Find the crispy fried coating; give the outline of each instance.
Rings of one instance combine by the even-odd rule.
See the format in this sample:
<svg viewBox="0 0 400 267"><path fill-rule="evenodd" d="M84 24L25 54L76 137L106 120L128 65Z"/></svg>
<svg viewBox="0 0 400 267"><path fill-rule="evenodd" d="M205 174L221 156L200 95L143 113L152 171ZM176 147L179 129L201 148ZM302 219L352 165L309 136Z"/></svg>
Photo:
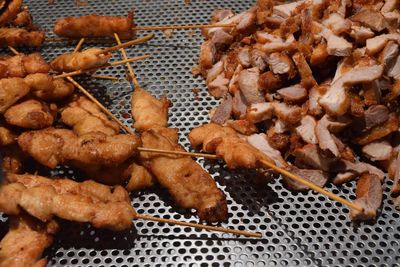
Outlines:
<svg viewBox="0 0 400 267"><path fill-rule="evenodd" d="M195 147L200 147L201 145L203 151L209 153L214 153L218 156L224 159L229 168L235 168L239 167L250 168L254 168L260 166L260 160L264 160L272 162L272 160L263 153L239 137L235 131L231 128L218 125L213 123L209 123L196 128L191 131L188 137L191 144Z"/></svg>
<svg viewBox="0 0 400 267"><path fill-rule="evenodd" d="M30 99L15 105L9 108L4 114L5 120L11 125L31 129L41 129L49 127L53 124L56 110L56 106L53 104L49 106L43 102L38 101L36 100Z"/></svg>
<svg viewBox="0 0 400 267"><path fill-rule="evenodd" d="M391 113L388 120L382 124L377 126L376 126L367 132L362 134L362 135L356 137L354 141L358 144L363 145L365 145L372 142L380 139L398 130L399 126L399 121L396 114L395 113Z"/></svg>
<svg viewBox="0 0 400 267"><path fill-rule="evenodd" d="M94 14L78 17L67 17L57 20L54 27L54 32L59 36L76 39L88 37L114 37L114 33L118 34L121 39L131 39L135 36L133 16L133 12L128 12L128 16L102 16Z"/></svg>
<svg viewBox="0 0 400 267"><path fill-rule="evenodd" d="M37 73L33 74L30 74L26 76L24 80L30 88L33 95L42 100L47 101L57 101L62 100L70 96L73 92L75 88L74 85L62 79L54 79L51 75L43 73Z"/></svg>
<svg viewBox="0 0 400 267"><path fill-rule="evenodd" d="M55 217L77 222L90 223L97 228L104 228L116 231L129 229L132 225L132 220L135 218L136 214L129 201L99 201L99 199L94 198L80 194L76 194L67 192L63 193L57 193L57 190L51 185L40 185L29 188L19 183L13 183L4 185L0 188L0 211L10 215L18 215L25 211L34 217L44 222L48 222Z"/></svg>
<svg viewBox="0 0 400 267"><path fill-rule="evenodd" d="M6 123L2 120L0 120L0 147L3 146L5 146L13 144L16 142L17 134L9 128L9 126L5 124Z"/></svg>
<svg viewBox="0 0 400 267"><path fill-rule="evenodd" d="M50 64L51 68L55 71L60 72L70 72L80 70L85 70L93 68L100 67L106 65L111 57L111 53L103 54L97 54L103 49L97 48L90 48L80 52L70 53L66 53L59 56L53 60Z"/></svg>
<svg viewBox="0 0 400 267"><path fill-rule="evenodd" d="M58 225L54 220L47 223L43 223L27 215L23 215L21 216L11 216L9 220L9 231L0 242L0 267L33 267L46 266L47 261L45 258L41 258L44 250L52 244L53 240L52 234L58 231Z"/></svg>
<svg viewBox="0 0 400 267"><path fill-rule="evenodd" d="M119 133L120 129L119 125L115 122L110 120L93 101L90 100L85 97L81 96L76 99L69 104L68 107L63 110L61 114L61 121L72 128L75 133L80 136L92 132L101 132L107 135L115 135Z"/></svg>
<svg viewBox="0 0 400 267"><path fill-rule="evenodd" d="M40 73L48 73L50 70L50 66L43 58L40 53L23 54L21 52L20 54L13 56L0 59L0 78L16 77L20 77L22 78L29 74Z"/></svg>
<svg viewBox="0 0 400 267"><path fill-rule="evenodd" d="M33 26L33 19L30 13L28 8L25 8L17 14L15 18L11 23L11 25L19 27L23 27L29 29L31 29Z"/></svg>
<svg viewBox="0 0 400 267"><path fill-rule="evenodd" d="M153 174L159 183L168 190L178 205L184 208L195 208L200 219L210 222L224 221L227 217L227 205L225 196L222 191L218 188L215 182L209 174L195 161L189 157L183 157L171 155L158 155L155 153L141 153L141 159L143 163ZM142 133L142 139L144 147L154 148L168 150L185 151L178 143L178 133L176 129L164 128L154 128Z"/></svg>
<svg viewBox="0 0 400 267"><path fill-rule="evenodd" d="M21 8L23 1L24 0L13 0L9 1L1 1L4 2L2 5L6 5L5 8L5 10L1 13L0 18L0 26L2 26L7 23L14 19L17 15Z"/></svg>
<svg viewBox="0 0 400 267"><path fill-rule="evenodd" d="M131 176L126 187L125 187L127 191L131 192L132 191L136 191L140 190L154 186L155 182L155 178L153 176L144 166L134 163L131 166Z"/></svg>
<svg viewBox="0 0 400 267"><path fill-rule="evenodd" d="M0 166L0 168L1 168L8 173L19 173L23 172L24 162L23 162L26 158L26 156L16 144L12 144L14 145L6 146L1 148L1 154L3 158L2 166Z"/></svg>
<svg viewBox="0 0 400 267"><path fill-rule="evenodd" d="M3 114L8 108L14 104L20 99L29 93L30 89L28 85L26 84L22 78L8 78L4 79L0 79L0 114Z"/></svg>
<svg viewBox="0 0 400 267"><path fill-rule="evenodd" d="M135 88L131 101L132 111L132 115L135 122L133 126L140 131L144 131L149 129L153 127L166 127L168 123L168 108L170 104L169 100L165 96L158 100L146 91L140 88Z"/></svg>
<svg viewBox="0 0 400 267"><path fill-rule="evenodd" d="M94 164L108 166L115 166L124 162L136 154L137 149L141 144L140 139L134 135L120 135L108 136L100 132L96 132L78 136L72 130L62 129L48 128L46 129L37 131L25 132L18 137L18 144L26 154L27 153L40 163L50 168L54 168L60 164L76 164L81 166Z"/></svg>
<svg viewBox="0 0 400 267"><path fill-rule="evenodd" d="M40 47L43 43L45 39L45 33L41 31L27 31L26 29L18 28L0 28L0 46L3 47L11 46L16 47L26 46L29 47Z"/></svg>

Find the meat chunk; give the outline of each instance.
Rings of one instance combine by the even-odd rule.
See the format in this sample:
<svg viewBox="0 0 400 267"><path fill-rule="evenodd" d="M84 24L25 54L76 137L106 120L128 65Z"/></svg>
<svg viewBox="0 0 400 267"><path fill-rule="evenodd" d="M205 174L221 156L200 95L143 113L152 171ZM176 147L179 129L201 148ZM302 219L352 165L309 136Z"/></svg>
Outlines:
<svg viewBox="0 0 400 267"><path fill-rule="evenodd" d="M19 127L31 129L41 129L49 127L53 124L56 110L56 106L52 105L50 107L44 103L36 100L31 99L20 103L13 106L7 110L4 114L5 119L10 125L14 125Z"/></svg>
<svg viewBox="0 0 400 267"><path fill-rule="evenodd" d="M317 136L316 136L315 132L315 128L317 124L315 119L311 116L310 115L306 115L301 119L300 124L296 129L297 134L299 134L306 143L313 144L317 144L318 142Z"/></svg>
<svg viewBox="0 0 400 267"><path fill-rule="evenodd" d="M22 78L8 78L6 79L0 79L0 114L2 114L10 107L14 104L20 99L25 96L30 92L30 88L28 86L24 81Z"/></svg>
<svg viewBox="0 0 400 267"><path fill-rule="evenodd" d="M99 67L106 65L111 57L110 53L103 54L100 48L90 48L80 52L70 53L66 53L59 56L53 60L50 64L52 69L58 72L70 72L80 70L86 70Z"/></svg>
<svg viewBox="0 0 400 267"><path fill-rule="evenodd" d="M223 127L219 125L210 123L211 124L206 124L192 130L188 137L191 144L195 147L202 147L203 152L214 153L219 157L223 158L229 168L235 168L240 167L249 168L253 168L260 165L260 160L266 160L270 162L274 162L270 158L247 142L241 139L234 130L228 127Z"/></svg>
<svg viewBox="0 0 400 267"><path fill-rule="evenodd" d="M254 134L247 137L246 138L247 142L265 154L269 158L273 160L275 164L279 167L283 167L287 166L287 163L283 158L280 152L272 147L269 143L267 139L265 134Z"/></svg>
<svg viewBox="0 0 400 267"><path fill-rule="evenodd" d="M354 84L366 82L370 82L381 77L384 68L380 65L373 65L371 66L363 66L354 68L350 71L347 72L339 78L335 80L327 91L322 97L319 102L323 107L327 113L331 115L338 116L345 114L349 108L350 102L349 96L346 92L347 88Z"/></svg>
<svg viewBox="0 0 400 267"><path fill-rule="evenodd" d="M25 54L20 53L20 54L10 57L0 59L0 64L5 66L5 69L0 78L18 77L22 78L29 74L40 73L46 73L50 71L50 67L47 63L39 53Z"/></svg>
<svg viewBox="0 0 400 267"><path fill-rule="evenodd" d="M293 103L302 102L307 98L308 94L307 90L303 87L301 85L297 84L298 85L295 85L287 87L277 90L277 93L283 98L285 102L289 103Z"/></svg>
<svg viewBox="0 0 400 267"><path fill-rule="evenodd" d="M62 129L47 128L47 129L37 131L25 132L18 137L18 143L24 152L27 153L40 163L50 168L54 168L58 165L63 163L88 164L112 166L120 164L136 154L138 145L140 146L140 139L134 135L120 135L108 136L99 132L85 134L79 137L70 130Z"/></svg>
<svg viewBox="0 0 400 267"><path fill-rule="evenodd" d="M382 205L383 192L381 182L377 176L369 173L364 173L359 179L357 183L356 194L357 199L353 202L358 205L364 209L362 212L352 209L350 213L350 218L353 220L371 220L375 219L377 214L377 209Z"/></svg>
<svg viewBox="0 0 400 267"><path fill-rule="evenodd" d="M319 145L321 149L326 151L330 151L334 156L339 157L340 154L339 149L331 132L336 132L339 130L343 129L347 124L345 123L334 121L328 115L324 115L321 120L318 121L316 126L315 129L316 136L318 140Z"/></svg>
<svg viewBox="0 0 400 267"><path fill-rule="evenodd" d="M11 216L9 219L9 230L0 242L0 266L5 267L20 266L18 267L44 266L47 264L47 260L42 256L46 248L52 244L53 240L53 235L58 229L58 225L54 220L47 223L42 223L39 221L26 215L22 216Z"/></svg>
<svg viewBox="0 0 400 267"><path fill-rule="evenodd" d="M284 103L276 102L273 103L273 104L275 115L282 121L288 124L295 124L299 122L301 120L302 112L301 108L297 106L292 105L288 105Z"/></svg>
<svg viewBox="0 0 400 267"><path fill-rule="evenodd" d="M312 183L320 187L324 187L327 182L329 177L327 173L320 170L306 169L300 169L294 166L288 166L286 169L292 173L299 176ZM309 187L302 184L292 179L285 176L283 176L283 181L290 190L295 191L305 191L310 189Z"/></svg>
<svg viewBox="0 0 400 267"><path fill-rule="evenodd" d="M367 9L365 9L361 11L350 17L350 20L361 23L363 25L375 31L379 32L383 30L387 27L387 24L384 17L378 12Z"/></svg>
<svg viewBox="0 0 400 267"><path fill-rule="evenodd" d="M45 33L40 31L28 31L24 29L20 28L0 28L0 47L8 47L6 46L18 47L24 46L31 47L40 47L43 43L45 39Z"/></svg>
<svg viewBox="0 0 400 267"><path fill-rule="evenodd" d="M2 9L5 8L5 10L2 10L2 14L0 16L0 25L2 26L11 21L16 17L23 3L23 0L15 0L13 1L4 1L2 4Z"/></svg>
<svg viewBox="0 0 400 267"><path fill-rule="evenodd" d="M92 132L100 132L110 136L115 135L119 133L120 129L119 125L115 122L110 120L100 109L95 103L85 97L81 96L76 99L69 104L61 113L61 121L67 125L73 128L74 132L79 136Z"/></svg>
<svg viewBox="0 0 400 267"><path fill-rule="evenodd" d="M196 209L200 219L212 222L224 221L227 217L227 206L225 197L221 190L217 187L215 182L209 174L195 161L189 157L183 157L157 154L153 153L142 153L140 155L144 165L149 169L160 184L167 189L179 206L186 208L192 208ZM147 148L153 148L162 149L170 151L185 151L178 143L178 137L176 129L162 128L153 128L142 133L143 146Z"/></svg>
<svg viewBox="0 0 400 267"><path fill-rule="evenodd" d="M388 119L385 123L378 125L374 127L370 130L358 136L354 139L354 142L361 145L365 145L372 142L380 139L398 130L399 124L399 122L396 114L392 113L391 112Z"/></svg>
<svg viewBox="0 0 400 267"><path fill-rule="evenodd" d="M296 72L295 72L293 63L292 60L285 54L276 52L271 54L267 57L267 61L270 69L274 74L287 74L290 78L294 77Z"/></svg>
<svg viewBox="0 0 400 267"><path fill-rule="evenodd" d="M365 125L365 129L369 130L370 129L381 124L385 122L389 119L389 111L387 107L383 105L374 105L370 107L364 112Z"/></svg>
<svg viewBox="0 0 400 267"><path fill-rule="evenodd" d="M301 84L304 88L309 89L316 85L318 85L317 84L313 76L312 71L307 62L303 54L299 52L292 57L295 64L299 72L301 79Z"/></svg>
<svg viewBox="0 0 400 267"><path fill-rule="evenodd" d="M369 55L373 55L381 51L386 45L388 41L396 41L398 44L400 40L400 34L398 33L392 33L390 34L382 34L372 38L367 39L366 42L366 46L367 54Z"/></svg>
<svg viewBox="0 0 400 267"><path fill-rule="evenodd" d="M327 51L329 55L331 55L341 57L350 56L353 47L351 43L349 42L344 38L340 36L335 35L332 31L324 27L319 35L323 36L327 43Z"/></svg>
<svg viewBox="0 0 400 267"><path fill-rule="evenodd" d="M264 98L259 89L258 83L259 77L259 72L258 68L253 68L249 69L246 69L240 72L238 81L240 90L242 93L245 99L248 104L252 104L265 102Z"/></svg>
<svg viewBox="0 0 400 267"><path fill-rule="evenodd" d="M137 191L152 187L155 183L156 182L154 178L150 172L144 167L138 164L133 163L132 165L131 176L126 186L126 190L129 192L133 191Z"/></svg>
<svg viewBox="0 0 400 267"><path fill-rule="evenodd" d="M373 161L377 161L386 160L390 159L393 149L389 142L385 141L375 141L363 146L362 151L365 155Z"/></svg>
<svg viewBox="0 0 400 267"><path fill-rule="evenodd" d="M266 102L262 103L259 103L253 104L248 108L246 116L246 119L253 123L256 123L270 119L271 119L272 116L274 111L274 107L272 103Z"/></svg>
<svg viewBox="0 0 400 267"><path fill-rule="evenodd" d="M337 160L336 158L325 155L319 147L313 144L308 144L304 146L296 149L295 149L293 154L296 158L296 162L303 166L310 167L314 169L318 169L329 172L334 164Z"/></svg>
<svg viewBox="0 0 400 267"><path fill-rule="evenodd" d="M24 82L29 86L31 91L34 96L42 100L47 101L59 101L64 99L71 95L75 89L74 85L62 79L54 79L51 75L43 73L37 73L33 74L30 74L25 77Z"/></svg>
<svg viewBox="0 0 400 267"><path fill-rule="evenodd" d="M232 97L228 94L226 97L216 109L211 118L211 122L223 125L231 116L232 111L233 107L232 106L233 104Z"/></svg>
<svg viewBox="0 0 400 267"><path fill-rule="evenodd" d="M331 171L346 172L350 171L358 174L369 173L373 174L377 177L378 177L380 181L383 181L384 177L384 172L372 165L364 162L353 162L346 160L341 160L331 167Z"/></svg>
<svg viewBox="0 0 400 267"><path fill-rule="evenodd" d="M133 12L128 12L128 16L102 16L94 14L77 17L65 17L57 20L54 27L54 32L58 35L64 37L76 39L89 37L114 37L114 33L118 34L121 39L131 39L135 36Z"/></svg>
<svg viewBox="0 0 400 267"><path fill-rule="evenodd" d="M140 131L144 131L154 127L166 127L168 122L168 109L170 105L169 101L165 96L160 99L156 99L143 89L136 87L132 95L131 104L132 108L131 112L133 117L135 121L133 126Z"/></svg>
<svg viewBox="0 0 400 267"><path fill-rule="evenodd" d="M241 134L246 135L250 135L256 133L258 130L254 123L251 122L247 120L229 120L226 122L226 126L230 127Z"/></svg>

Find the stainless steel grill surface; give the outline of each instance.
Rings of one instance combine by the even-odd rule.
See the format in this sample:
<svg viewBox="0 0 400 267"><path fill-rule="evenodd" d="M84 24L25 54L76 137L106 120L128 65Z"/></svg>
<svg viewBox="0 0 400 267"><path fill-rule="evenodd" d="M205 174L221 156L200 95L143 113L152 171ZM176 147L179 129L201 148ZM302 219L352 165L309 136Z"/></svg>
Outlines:
<svg viewBox="0 0 400 267"><path fill-rule="evenodd" d="M352 224L348 217L349 209L314 192L292 193L283 187L280 179L268 184L257 179L254 172L230 172L221 162L199 159L200 163L213 175L228 197L229 220L221 226L262 232L264 239L252 239L151 222L137 221L131 231L118 234L69 223L65 223L53 246L46 253L51 266L240 266L400 266L400 213L394 207L388 195L392 182L387 180L384 186L385 193L383 205L378 220L374 223ZM169 38L159 31L154 39L146 44L127 49L130 57L150 53L152 57L133 65L141 85L156 96L167 95L174 105L170 110L170 126L180 128L180 141L186 148L191 149L186 136L191 129L208 121L208 111L218 103L209 95L201 77L193 78L191 68L196 65L201 39L200 30L178 30ZM135 22L139 25L175 25L207 23L212 11L217 7L231 8L238 13L249 7L254 0L220 1L149 0L125 1L90 1L88 6L76 6L73 1L57 1L49 6L47 0L27 2L37 24L47 30L48 37L53 37L52 27L57 18L95 13L106 15L124 15L131 9L135 9ZM129 126L132 122L130 115L130 96L133 89L125 79L126 73L123 65L112 69L103 70L102 74L117 76L121 80L117 82L106 80L78 80ZM161 188L132 194L132 202L138 212L162 217L195 222L197 218L188 211L179 209ZM74 45L65 43L46 43L41 52L49 60L62 53L73 50ZM345 198L354 199L355 183L350 183L338 188L329 184L328 189ZM79 174L67 168L61 168L52 174L79 178ZM120 59L120 53L114 53L114 60Z"/></svg>

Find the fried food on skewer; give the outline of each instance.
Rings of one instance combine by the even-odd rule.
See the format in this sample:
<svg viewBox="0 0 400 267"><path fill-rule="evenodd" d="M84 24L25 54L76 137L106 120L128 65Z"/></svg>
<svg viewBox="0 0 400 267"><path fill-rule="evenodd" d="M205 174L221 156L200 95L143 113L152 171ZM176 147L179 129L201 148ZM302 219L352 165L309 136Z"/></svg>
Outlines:
<svg viewBox="0 0 400 267"><path fill-rule="evenodd" d="M25 7L17 14L15 18L11 23L11 25L18 27L22 27L27 29L31 29L33 26L33 19L27 7Z"/></svg>
<svg viewBox="0 0 400 267"><path fill-rule="evenodd" d="M1 58L0 61L0 78L20 77L23 78L29 74L42 73L48 73L50 70L50 66L43 58L40 53L24 54L20 53L20 54L9 57Z"/></svg>
<svg viewBox="0 0 400 267"><path fill-rule="evenodd" d="M11 183L2 186L0 189L0 210L9 215L19 215L24 211L43 222L47 222L57 217L68 220L85 223L90 223L97 228L106 228L111 230L118 231L129 229L132 225L136 214L129 201L105 201L80 194L76 194L67 192L63 193L57 193L57 190L51 185L41 185L28 187L20 183Z"/></svg>
<svg viewBox="0 0 400 267"><path fill-rule="evenodd" d="M73 128L73 131L79 136L92 132L101 132L105 134L110 136L118 134L120 130L119 126L116 122L109 120L107 116L99 109L97 105L85 97L84 96L80 96L70 103L68 105L61 113L61 121L67 125Z"/></svg>
<svg viewBox="0 0 400 267"><path fill-rule="evenodd" d="M10 107L14 104L20 99L26 95L30 92L30 88L29 87L24 81L22 78L7 78L5 79L0 79L0 114L2 114Z"/></svg>
<svg viewBox="0 0 400 267"><path fill-rule="evenodd" d="M42 102L32 99L30 99L17 104L11 107L4 113L4 117L7 122L12 125L24 128L33 129L41 129L49 127L53 124L56 111L57 113L57 106L54 104L47 105L46 103Z"/></svg>
<svg viewBox="0 0 400 267"><path fill-rule="evenodd" d="M140 152L140 158L141 162L154 176L158 182L167 189L179 206L186 208L195 208L200 219L210 222L224 221L227 217L227 207L225 195L217 186L215 182L209 174L195 161L191 158L186 156L168 155L163 154ZM170 151L185 151L178 143L178 133L177 129L166 128L168 109L166 98L159 100L140 89L136 88L139 92L133 93L132 98L132 113L135 120L135 124L142 133L142 137L143 147L162 149Z"/></svg>
<svg viewBox="0 0 400 267"><path fill-rule="evenodd" d="M46 223L40 222L40 221L25 214L18 216L10 216L9 221L9 231L0 242L0 267L27 267L36 266L34 267L46 266L48 260L42 257L43 252L53 243L53 235L58 231L59 227L57 223L53 220Z"/></svg>
<svg viewBox="0 0 400 267"><path fill-rule="evenodd" d="M32 94L36 97L42 100L47 101L59 101L64 99L73 94L75 88L74 85L68 82L63 79L54 79L51 75L43 73L37 73L28 75L24 79L25 83L29 86Z"/></svg>
<svg viewBox="0 0 400 267"><path fill-rule="evenodd" d="M16 143L17 134L9 128L9 127L1 118L0 120L0 147L10 145Z"/></svg>
<svg viewBox="0 0 400 267"><path fill-rule="evenodd" d="M27 31L26 29L18 28L0 28L0 47L8 47L6 46L18 47L24 46L31 47L40 47L44 42L46 37L44 32L40 31Z"/></svg>
<svg viewBox="0 0 400 267"><path fill-rule="evenodd" d="M122 16L101 16L93 14L79 17L67 17L59 19L56 23L54 27L54 32L58 35L64 37L76 39L82 38L93 37L109 37L113 38L115 32L122 38L125 39L131 39L135 36L133 16L133 12L128 12L128 14L126 17Z"/></svg>
<svg viewBox="0 0 400 267"><path fill-rule="evenodd" d="M108 62L111 57L111 53L99 54L101 50L100 48L90 48L81 52L68 53L63 54L54 59L50 64L52 69L58 72L70 72L80 70L85 70L98 67L104 66Z"/></svg>
<svg viewBox="0 0 400 267"><path fill-rule="evenodd" d="M32 157L41 164L50 168L54 168L60 164L73 164L82 166L83 170L85 165L94 165L115 166L124 162L128 159L132 157L137 153L137 149L141 144L140 139L134 135L125 135L121 134L112 136L108 136L100 132L92 132L78 137L73 131L66 129L61 129L49 128L43 130L27 132L22 133L18 138L18 143L24 152L28 153Z"/></svg>
<svg viewBox="0 0 400 267"><path fill-rule="evenodd" d="M6 0L8 1L3 1L1 9L0 22L0 26L2 26L11 21L16 17L21 8L23 1L24 0Z"/></svg>
<svg viewBox="0 0 400 267"><path fill-rule="evenodd" d="M140 88L135 88L131 100L132 111L133 110L137 111L142 110L147 110L144 112L132 113L135 120L133 127L141 131L147 130L156 127L167 127L168 119L168 108L170 104L169 100L165 97L163 97L159 100L155 98L150 94L146 91Z"/></svg>

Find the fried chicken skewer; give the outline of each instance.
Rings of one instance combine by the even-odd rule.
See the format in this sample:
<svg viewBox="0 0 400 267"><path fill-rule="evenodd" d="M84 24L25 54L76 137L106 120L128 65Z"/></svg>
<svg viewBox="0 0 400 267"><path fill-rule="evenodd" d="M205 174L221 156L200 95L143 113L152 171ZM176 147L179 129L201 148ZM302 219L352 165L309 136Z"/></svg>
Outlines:
<svg viewBox="0 0 400 267"><path fill-rule="evenodd" d="M11 215L20 214L23 209L33 216L44 222L51 220L54 216L73 221L82 222L90 222L94 227L101 228L107 228L116 231L126 230L132 227L133 221L137 219L149 220L198 228L255 237L261 237L261 234L229 229L218 227L159 218L147 215L138 214L131 205L128 193L120 185L113 188L91 181L87 181L79 183L68 179L51 179L35 175L26 174L22 175L8 174L7 178L10 183L0 187L0 210Z"/></svg>

